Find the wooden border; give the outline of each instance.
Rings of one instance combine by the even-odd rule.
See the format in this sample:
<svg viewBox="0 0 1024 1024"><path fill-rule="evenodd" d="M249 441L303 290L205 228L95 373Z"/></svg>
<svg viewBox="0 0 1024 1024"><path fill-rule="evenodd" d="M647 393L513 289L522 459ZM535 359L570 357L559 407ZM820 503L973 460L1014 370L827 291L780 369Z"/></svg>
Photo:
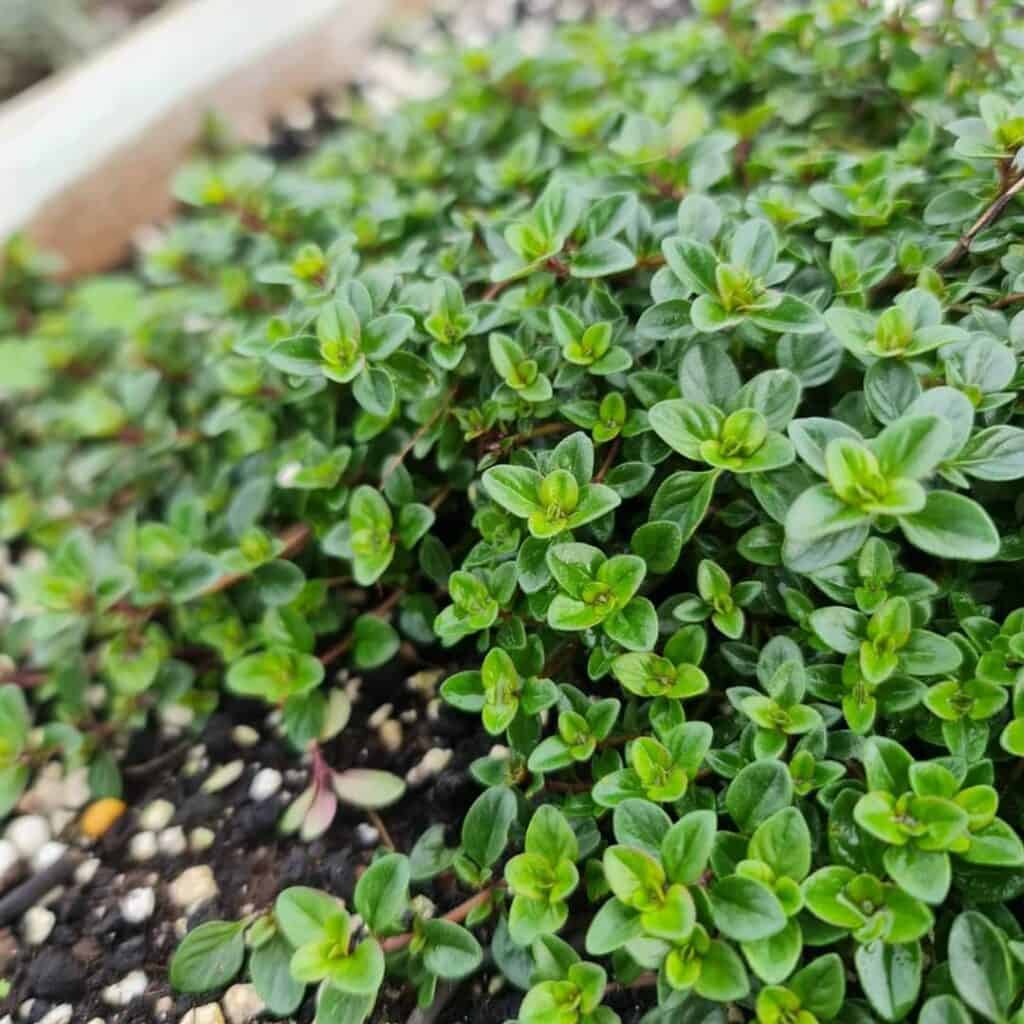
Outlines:
<svg viewBox="0 0 1024 1024"><path fill-rule="evenodd" d="M67 276L108 268L126 256L135 230L166 215L171 208L169 181L196 138L205 114L212 108L223 115L242 138L264 137L269 119L303 96L344 81L368 50L376 28L392 6L392 0L193 0L147 19L128 36L86 64L44 82L0 108L0 239L20 230L63 258Z"/></svg>

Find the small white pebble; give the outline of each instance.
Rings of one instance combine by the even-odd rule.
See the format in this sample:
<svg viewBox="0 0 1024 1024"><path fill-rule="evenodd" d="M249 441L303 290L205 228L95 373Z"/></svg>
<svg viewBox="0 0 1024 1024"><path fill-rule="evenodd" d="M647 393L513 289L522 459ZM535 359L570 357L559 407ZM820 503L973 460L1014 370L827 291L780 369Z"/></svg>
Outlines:
<svg viewBox="0 0 1024 1024"><path fill-rule="evenodd" d="M214 770L202 785L202 791L209 794L215 793L224 790L236 782L244 772L244 762L239 759L223 765Z"/></svg>
<svg viewBox="0 0 1024 1024"><path fill-rule="evenodd" d="M224 1024L224 1018L219 1005L215 1002L189 1010L181 1019L181 1024Z"/></svg>
<svg viewBox="0 0 1024 1024"><path fill-rule="evenodd" d="M40 906L34 906L25 913L22 919L22 934L27 944L35 946L43 944L52 932L56 922L56 916L52 911Z"/></svg>
<svg viewBox="0 0 1024 1024"><path fill-rule="evenodd" d="M444 673L440 670L430 669L420 671L409 677L406 682L406 686L410 691L418 693L429 701L435 696L437 684Z"/></svg>
<svg viewBox="0 0 1024 1024"><path fill-rule="evenodd" d="M403 740L403 732L400 722L394 719L391 719L381 724L378 730L378 735L382 745L387 752L394 753L401 749Z"/></svg>
<svg viewBox="0 0 1024 1024"><path fill-rule="evenodd" d="M453 756L453 750L434 747L427 751L421 760L406 773L406 781L413 786L419 785L440 774L450 762Z"/></svg>
<svg viewBox="0 0 1024 1024"><path fill-rule="evenodd" d="M189 841L189 848L194 853L200 853L210 848L215 840L215 834L211 829L204 827L197 827L190 832Z"/></svg>
<svg viewBox="0 0 1024 1024"><path fill-rule="evenodd" d="M107 700L107 688L102 685L95 685L89 687L86 691L86 701L91 708L95 709L99 709L103 707Z"/></svg>
<svg viewBox="0 0 1024 1024"><path fill-rule="evenodd" d="M170 897L174 904L189 911L217 895L219 890L211 868L207 864L188 868L170 884Z"/></svg>
<svg viewBox="0 0 1024 1024"><path fill-rule="evenodd" d="M72 809L78 809L85 806L91 798L91 790L88 780L88 768L83 767L68 774L63 780L63 794L65 806Z"/></svg>
<svg viewBox="0 0 1024 1024"><path fill-rule="evenodd" d="M139 862L145 862L156 856L158 851L158 844L156 835L151 831L142 831L133 836L129 845L129 854L132 860Z"/></svg>
<svg viewBox="0 0 1024 1024"><path fill-rule="evenodd" d="M252 800L259 802L266 800L275 795L280 790L283 778L280 772L272 768L264 768L255 775L250 786L249 795Z"/></svg>
<svg viewBox="0 0 1024 1024"><path fill-rule="evenodd" d="M441 713L441 702L439 698L435 698L430 700L427 706L427 718L431 721L438 721Z"/></svg>
<svg viewBox="0 0 1024 1024"><path fill-rule="evenodd" d="M195 713L193 709L179 704L175 704L161 707L159 713L161 721L173 731L179 732L189 726L195 720Z"/></svg>
<svg viewBox="0 0 1024 1024"><path fill-rule="evenodd" d="M139 969L131 972L118 982L103 989L101 995L104 1002L111 1006L118 1007L124 1007L143 994L148 986L148 979L145 973Z"/></svg>
<svg viewBox="0 0 1024 1024"><path fill-rule="evenodd" d="M376 845L379 840L380 836L378 829L365 823L360 823L355 829L357 841L364 847L368 847Z"/></svg>
<svg viewBox="0 0 1024 1024"><path fill-rule="evenodd" d="M168 1018L174 1009L174 1001L172 997L168 996L163 996L154 1004L154 1011L157 1016L161 1018Z"/></svg>
<svg viewBox="0 0 1024 1024"><path fill-rule="evenodd" d="M155 893L153 888L134 888L127 893L120 902L120 909L123 919L131 924L139 924L151 917L155 909Z"/></svg>
<svg viewBox="0 0 1024 1024"><path fill-rule="evenodd" d="M11 840L3 838L0 842L0 880L14 869L22 859L19 850Z"/></svg>
<svg viewBox="0 0 1024 1024"><path fill-rule="evenodd" d="M89 1024L106 1024L106 1022L103 1018L95 1017L86 1023Z"/></svg>
<svg viewBox="0 0 1024 1024"><path fill-rule="evenodd" d="M158 799L149 803L143 810L139 817L139 822L142 829L154 832L159 832L170 824L175 812L175 805L166 799Z"/></svg>
<svg viewBox="0 0 1024 1024"><path fill-rule="evenodd" d="M40 815L22 815L12 821L6 829L5 837L12 842L22 857L27 860L31 860L35 855L52 837L50 827L46 819Z"/></svg>
<svg viewBox="0 0 1024 1024"><path fill-rule="evenodd" d="M75 811L63 808L58 808L49 813L48 818L53 834L58 835L75 819L76 815Z"/></svg>
<svg viewBox="0 0 1024 1024"><path fill-rule="evenodd" d="M249 1024L265 1010L266 1006L253 985L249 984L235 984L228 989L222 999L222 1003L224 1011L230 1024Z"/></svg>
<svg viewBox="0 0 1024 1024"><path fill-rule="evenodd" d="M499 974L495 974L489 981L487 990L489 995L494 996L500 992L504 986L504 978Z"/></svg>
<svg viewBox="0 0 1024 1024"><path fill-rule="evenodd" d="M32 858L32 867L35 872L41 872L59 861L68 850L66 844L51 840L43 845Z"/></svg>
<svg viewBox="0 0 1024 1024"><path fill-rule="evenodd" d="M20 1019L27 1020L31 1014L34 1006L34 999L28 999L21 1004L18 1011L18 1015ZM6 1018L9 1022L10 1017Z"/></svg>
<svg viewBox="0 0 1024 1024"><path fill-rule="evenodd" d="M369 717L367 721L368 726L373 729L377 729L386 721L390 718L393 710L393 704L386 703L379 706Z"/></svg>
<svg viewBox="0 0 1024 1024"><path fill-rule="evenodd" d="M510 751L508 747L500 744L496 744L491 747L488 756L491 758L497 760L507 760L510 755Z"/></svg>
<svg viewBox="0 0 1024 1024"><path fill-rule="evenodd" d="M82 862L77 868L74 875L75 883L81 886L87 885L93 880L101 863L99 858L92 857Z"/></svg>
<svg viewBox="0 0 1024 1024"><path fill-rule="evenodd" d="M409 708L399 713L399 720L406 724L410 724L415 723L418 719L418 711L414 708Z"/></svg>
<svg viewBox="0 0 1024 1024"><path fill-rule="evenodd" d="M162 830L158 837L158 848L163 855L173 857L179 856L184 853L187 848L187 842L184 831L179 825Z"/></svg>
<svg viewBox="0 0 1024 1024"><path fill-rule="evenodd" d="M73 1007L69 1004L61 1004L52 1008L39 1022L39 1024L70 1024L73 1014Z"/></svg>
<svg viewBox="0 0 1024 1024"><path fill-rule="evenodd" d="M349 699L352 704L357 703L360 697L360 692L362 685L362 679L359 677L353 677L346 680L344 686L344 690L345 694Z"/></svg>
<svg viewBox="0 0 1024 1024"><path fill-rule="evenodd" d="M247 725L238 725L232 731L232 738L237 746L244 748L249 748L258 744L260 739L260 735L258 731L252 727Z"/></svg>

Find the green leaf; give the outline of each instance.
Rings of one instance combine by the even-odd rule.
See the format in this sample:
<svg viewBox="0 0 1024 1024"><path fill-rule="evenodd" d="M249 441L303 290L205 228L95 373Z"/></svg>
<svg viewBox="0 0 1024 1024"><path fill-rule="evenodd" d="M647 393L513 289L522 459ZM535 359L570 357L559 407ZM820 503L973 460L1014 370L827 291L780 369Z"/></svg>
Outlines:
<svg viewBox="0 0 1024 1024"><path fill-rule="evenodd" d="M629 270L636 264L636 258L633 252L621 242L610 238L591 239L574 253L570 262L570 273L576 278L594 278L603 277Z"/></svg>
<svg viewBox="0 0 1024 1024"><path fill-rule="evenodd" d="M821 315L815 308L805 301L793 295L784 294L778 303L768 308L759 308L750 312L750 319L759 327L778 334L808 334L821 332L823 325Z"/></svg>
<svg viewBox="0 0 1024 1024"><path fill-rule="evenodd" d="M526 518L540 508L538 491L542 478L537 471L518 466L498 466L486 471L482 479L484 488L489 496L501 506L516 515Z"/></svg>
<svg viewBox="0 0 1024 1024"><path fill-rule="evenodd" d="M245 955L244 922L211 921L201 925L185 936L172 958L169 975L171 984L178 992L200 993L225 987L240 972Z"/></svg>
<svg viewBox="0 0 1024 1024"><path fill-rule="evenodd" d="M667 876L671 881L687 885L697 884L705 870L712 851L717 825L717 819L714 811L698 810L687 813L669 829L661 843L661 855Z"/></svg>
<svg viewBox="0 0 1024 1024"><path fill-rule="evenodd" d="M929 475L943 458L951 438L951 431L948 424L936 416L903 417L884 429L872 442L872 446L878 457L882 471L888 476L898 476L918 479Z"/></svg>
<svg viewBox="0 0 1024 1024"><path fill-rule="evenodd" d="M777 812L760 824L751 838L748 855L769 865L777 876L785 876L799 882L805 878L811 867L811 834L801 812L795 808L789 807Z"/></svg>
<svg viewBox="0 0 1024 1024"><path fill-rule="evenodd" d="M408 858L398 854L387 854L375 860L358 880L354 894L355 907L372 933L382 934L393 928L407 907L409 895L410 868Z"/></svg>
<svg viewBox="0 0 1024 1024"><path fill-rule="evenodd" d="M483 953L478 942L470 932L457 924L440 919L426 921L422 930L424 945L422 954L424 965L429 972L445 979L459 979L472 973L482 963Z"/></svg>
<svg viewBox="0 0 1024 1024"><path fill-rule="evenodd" d="M927 496L925 507L919 512L899 517L900 526L907 539L918 548L943 558L976 561L992 558L999 552L999 535L991 519L982 507L967 497L947 491L932 491Z"/></svg>
<svg viewBox="0 0 1024 1024"><path fill-rule="evenodd" d="M333 774L333 790L342 801L352 806L368 809L378 809L389 806L401 799L406 789L406 784L401 778L389 772L373 769L352 768Z"/></svg>
<svg viewBox="0 0 1024 1024"><path fill-rule="evenodd" d="M749 765L742 769L730 784L726 793L726 807L733 820L744 833L751 833L764 821L793 801L793 783L785 765L777 761L766 759Z"/></svg>
<svg viewBox="0 0 1024 1024"><path fill-rule="evenodd" d="M920 947L917 943L907 944L887 944L879 940L857 947L855 958L857 973L862 988L875 1012L886 1021L895 1022L904 1019L916 1003L921 986L922 956Z"/></svg>
<svg viewBox="0 0 1024 1024"><path fill-rule="evenodd" d="M709 891L711 913L717 927L727 937L744 942L765 939L781 931L786 925L786 916L777 898L766 886L749 878L734 875L718 881Z"/></svg>
<svg viewBox="0 0 1024 1024"><path fill-rule="evenodd" d="M952 965L951 978L958 994L968 1006L989 1021L1000 1022L1006 1019L1017 991L1014 967L1003 935L989 919L976 911L968 911L958 915L949 933L948 955Z"/></svg>
<svg viewBox="0 0 1024 1024"><path fill-rule="evenodd" d="M517 812L515 796L508 787L498 786L487 790L476 799L463 820L462 833L463 850L481 867L489 867L499 859L508 842L508 832Z"/></svg>
<svg viewBox="0 0 1024 1024"><path fill-rule="evenodd" d="M317 999L316 1024L362 1024L369 1016L375 1004L375 994L355 994L343 991L326 983L320 988Z"/></svg>
<svg viewBox="0 0 1024 1024"><path fill-rule="evenodd" d="M390 415L396 400L396 393L393 379L387 370L373 366L367 366L354 380L352 386L352 394L361 407L374 416L385 417Z"/></svg>
<svg viewBox="0 0 1024 1024"><path fill-rule="evenodd" d="M361 669L371 669L387 663L397 653L400 643L399 635L391 625L375 615L367 614L357 617L353 627L353 656L356 666Z"/></svg>
<svg viewBox="0 0 1024 1024"><path fill-rule="evenodd" d="M305 993L305 985L292 978L290 968L292 949L282 936L275 934L271 939L252 951L249 968L253 984L270 1013L280 1016L292 1015L301 1003Z"/></svg>
<svg viewBox="0 0 1024 1024"><path fill-rule="evenodd" d="M341 906L338 900L321 891L306 887L291 887L283 891L275 900L274 913L279 927L292 946L297 947L316 941L322 935L327 922L339 913Z"/></svg>
<svg viewBox="0 0 1024 1024"><path fill-rule="evenodd" d="M803 1009L813 1014L820 1020L830 1020L839 1014L845 1000L845 977L843 961L836 953L830 953L816 959L797 972L788 983L788 987L799 997Z"/></svg>
<svg viewBox="0 0 1024 1024"><path fill-rule="evenodd" d="M718 261L712 248L699 240L678 236L674 236L662 242L662 250L669 266L675 274L691 292L702 294L717 294L717 285L715 274Z"/></svg>

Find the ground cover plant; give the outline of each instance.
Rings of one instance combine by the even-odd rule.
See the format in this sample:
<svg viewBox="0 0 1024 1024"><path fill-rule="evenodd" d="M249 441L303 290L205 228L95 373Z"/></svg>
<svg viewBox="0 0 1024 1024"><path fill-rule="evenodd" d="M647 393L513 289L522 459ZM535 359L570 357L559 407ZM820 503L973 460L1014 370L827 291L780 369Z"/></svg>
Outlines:
<svg viewBox="0 0 1024 1024"><path fill-rule="evenodd" d="M791 8L707 2L704 16L640 37L606 25L568 27L538 56L507 42L448 58L449 91L380 120L363 114L301 164L277 167L249 154L213 151L181 173L176 192L192 210L147 251L137 271L59 289L24 242L9 245L2 295L5 442L0 528L12 551L0 722L4 809L13 806L37 765L55 756L88 766L96 795L118 793L117 741L154 715L203 720L228 693L266 702L311 776L280 825L300 841L325 834L341 801L385 822L406 784L385 770L329 764L323 745L345 727L351 708L335 669L369 672L396 659L446 666L439 696L495 740L469 768L480 790L455 831L433 826L409 849L380 849L345 906L331 893L296 885L242 920L203 923L184 939L169 969L179 991L211 992L248 975L272 1012L285 1017L313 999L320 1024L370 1019L384 980L405 985L438 1020L459 981L484 970L522 991L521 1024L614 1024L617 993L644 992L649 1022L1019 1021L1024 980L1020 767L1024 756L1024 608L1020 607L1024 254L1024 85L1011 3L938 15L842 1Z"/></svg>

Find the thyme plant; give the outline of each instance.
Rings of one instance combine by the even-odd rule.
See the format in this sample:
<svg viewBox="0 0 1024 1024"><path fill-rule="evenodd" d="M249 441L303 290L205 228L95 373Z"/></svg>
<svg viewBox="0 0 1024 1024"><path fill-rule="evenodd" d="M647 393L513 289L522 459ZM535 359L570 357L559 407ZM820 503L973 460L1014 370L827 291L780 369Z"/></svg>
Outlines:
<svg viewBox="0 0 1024 1024"><path fill-rule="evenodd" d="M606 24L568 26L537 56L509 41L447 58L448 91L380 119L365 111L303 162L276 167L251 153L211 152L181 173L176 194L192 209L144 253L137 270L57 288L23 241L9 245L0 312L4 446L0 531L10 547L13 591L0 710L3 806L12 806L35 764L55 753L88 765L98 794L119 786L109 742L155 714L203 721L226 690L280 708L286 737L314 757L311 784L284 822L307 838L325 831L339 798L372 809L400 799L404 783L385 772L335 770L319 744L344 726L350 709L334 672L384 666L405 642L451 664L440 695L500 744L469 768L481 791L454 833L436 824L409 850L381 851L359 880L352 905L300 886L242 922L207 922L184 939L170 973L183 991L213 991L246 970L274 1014L292 1014L315 985L319 1024L357 1024L370 1016L385 976L408 985L424 1008L486 962L522 993L521 1024L615 1024L614 998L625 986L648 993L649 1022L755 1020L760 1024L1020 1022L1024 956L1020 770L1024 749L1024 610L1020 605L1024 260L1024 86L1014 3L880 6L844 0L791 7L705 0L703 16L637 37ZM455 900L431 886L444 873L463 891Z"/></svg>

